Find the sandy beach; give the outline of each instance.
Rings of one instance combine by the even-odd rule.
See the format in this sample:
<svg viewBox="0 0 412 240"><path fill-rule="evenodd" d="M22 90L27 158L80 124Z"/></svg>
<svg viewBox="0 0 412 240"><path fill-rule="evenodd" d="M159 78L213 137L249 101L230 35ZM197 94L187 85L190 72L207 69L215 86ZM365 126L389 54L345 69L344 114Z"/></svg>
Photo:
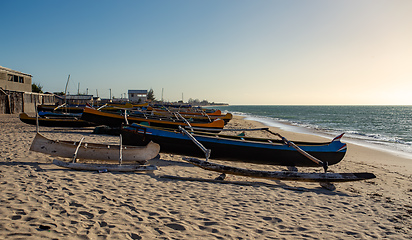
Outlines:
<svg viewBox="0 0 412 240"><path fill-rule="evenodd" d="M0 116L1 135L0 164L0 239L356 239L409 239L412 234L412 160L384 152L349 144L347 154L342 162L329 168L332 172L372 172L378 177L372 180L335 184L336 190L330 191L323 188L317 183L274 181L229 175L223 183L195 181L164 178L168 175L186 178L214 179L220 174L201 169L185 162L178 155L160 154L160 158L151 160L150 163L158 166L159 170L149 173L104 173L68 170L51 164L53 157L28 150L36 131L35 127L20 122L17 114ZM54 139L79 140L84 135L87 142L118 143L118 137L92 134L92 129L70 129L41 127L40 131L47 137ZM282 131L276 128L271 128L291 140L325 141L321 137ZM262 124L235 117L227 127L234 128L251 128L263 126ZM285 167L256 165L241 163L229 163L228 165L254 169L283 170ZM318 168L307 169L300 168L299 171L322 171ZM252 133L263 137L264 133Z"/></svg>

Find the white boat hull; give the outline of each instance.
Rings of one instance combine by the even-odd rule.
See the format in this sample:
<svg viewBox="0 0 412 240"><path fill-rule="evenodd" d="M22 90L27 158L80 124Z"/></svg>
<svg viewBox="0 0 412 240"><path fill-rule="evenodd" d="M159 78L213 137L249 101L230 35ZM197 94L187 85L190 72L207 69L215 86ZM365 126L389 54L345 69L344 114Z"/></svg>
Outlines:
<svg viewBox="0 0 412 240"><path fill-rule="evenodd" d="M75 152L78 146L78 142L72 141L51 140L38 133L37 133L30 148L31 151L39 152L53 156L68 158L73 158ZM117 161L118 163L120 156L120 145L114 145L91 143L85 143L83 142L79 148L77 154L76 159L90 159L94 160ZM122 146L122 161L130 161L144 163L148 160L155 158L159 154L160 148L159 144L151 142L144 146Z"/></svg>

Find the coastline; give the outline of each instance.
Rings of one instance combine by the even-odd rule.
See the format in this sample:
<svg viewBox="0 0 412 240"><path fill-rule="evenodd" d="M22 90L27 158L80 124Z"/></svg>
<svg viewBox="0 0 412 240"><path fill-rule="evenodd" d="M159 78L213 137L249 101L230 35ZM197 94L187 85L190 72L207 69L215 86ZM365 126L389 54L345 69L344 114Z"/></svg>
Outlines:
<svg viewBox="0 0 412 240"><path fill-rule="evenodd" d="M279 127L287 131L312 134L322 136L332 137L345 133L344 138L346 142L352 143L374 149L390 152L412 160L412 131L410 115L412 112L411 106L376 106L366 105L352 106L348 105L336 106L321 105L317 106L300 106L265 105L253 106L240 105L221 108L221 109L265 124L269 126Z"/></svg>
<svg viewBox="0 0 412 240"><path fill-rule="evenodd" d="M372 172L378 177L372 180L337 184L335 191L325 190L315 183L275 181L228 175L224 183L191 181L162 178L168 175L186 178L214 179L218 174L195 167L181 160L181 156L161 153L159 158L149 161L160 169L151 173L103 173L67 170L51 164L52 157L28 150L35 133L35 127L20 122L17 114L11 115L0 115L1 131L1 158L0 183L2 190L0 197L0 238L51 239L215 239L298 239L306 238L331 239L376 238L408 239L412 233L412 221L410 217L412 209L411 167L405 158L351 144L343 161L330 167L331 172ZM118 143L118 137L91 134L91 130L40 127L40 131L47 137L55 139L79 139L85 135L87 142ZM269 127L290 140L325 141L324 137L285 131L281 129ZM231 128L251 128L263 126L263 124L236 116L227 126ZM284 167L224 162L228 165L247 168L284 171ZM319 168L299 168L299 171L320 171ZM49 231L40 226L49 226Z"/></svg>
<svg viewBox="0 0 412 240"><path fill-rule="evenodd" d="M257 122L262 124L265 126L271 126L283 130L287 132L293 132L310 135L318 136L323 138L328 139L335 137L337 135L332 135L331 133L327 133L320 130L311 129L307 129L303 127L299 126L292 125L291 123L285 122L274 124L271 122L269 123L253 117L248 117L236 115L239 117L242 117L243 119ZM356 139L352 137L345 133L344 138L346 142L354 145L366 148L375 150L380 152L389 154L400 158L409 159L410 162L412 162L412 154L404 151L394 149L386 146L382 146L382 144L368 142L365 140Z"/></svg>

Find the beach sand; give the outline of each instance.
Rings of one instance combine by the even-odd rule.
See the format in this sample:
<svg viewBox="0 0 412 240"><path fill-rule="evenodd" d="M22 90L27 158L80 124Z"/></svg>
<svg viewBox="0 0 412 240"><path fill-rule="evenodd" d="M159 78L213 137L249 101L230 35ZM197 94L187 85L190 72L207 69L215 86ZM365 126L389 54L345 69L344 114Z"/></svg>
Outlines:
<svg viewBox="0 0 412 240"><path fill-rule="evenodd" d="M19 122L18 115L0 115L1 134L0 181L0 239L314 239L409 239L412 234L412 189L411 180L412 168L410 159L350 144L347 154L342 162L329 168L332 172L372 172L378 177L372 180L335 184L337 190L331 191L324 189L317 183L274 181L228 175L224 183L179 180L160 177L166 175L207 179L215 179L220 174L200 169L181 160L181 156L165 154L149 162L158 166L159 170L149 173L103 173L63 169L52 164L52 157L39 153L28 151L35 132L35 127ZM118 143L118 137L91 134L91 129L85 130L41 127L40 131L47 137L54 139L78 140L84 135L87 142L99 142ZM287 132L271 128L291 140L326 140L321 137ZM227 127L236 128L252 128L262 125L236 116ZM285 167L256 165L241 163L228 163L228 165L257 169L281 170ZM318 168L307 169L299 168L299 171L322 171Z"/></svg>

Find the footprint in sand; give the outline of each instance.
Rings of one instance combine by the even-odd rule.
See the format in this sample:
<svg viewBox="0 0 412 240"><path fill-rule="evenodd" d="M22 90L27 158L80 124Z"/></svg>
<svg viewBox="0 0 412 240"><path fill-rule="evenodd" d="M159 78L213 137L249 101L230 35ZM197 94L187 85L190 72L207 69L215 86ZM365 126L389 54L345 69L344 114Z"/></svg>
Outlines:
<svg viewBox="0 0 412 240"><path fill-rule="evenodd" d="M166 224L166 226L175 230L181 231L185 231L186 229L183 225L174 223L170 223L172 224Z"/></svg>
<svg viewBox="0 0 412 240"><path fill-rule="evenodd" d="M207 226L218 225L218 223L213 221L208 221L203 223L205 224L203 225Z"/></svg>
<svg viewBox="0 0 412 240"><path fill-rule="evenodd" d="M100 227L106 227L108 224L104 221L100 221L102 222L99 222Z"/></svg>
<svg viewBox="0 0 412 240"><path fill-rule="evenodd" d="M142 239L142 237L136 234L132 233L131 232L130 237L133 239L138 239L138 240Z"/></svg>
<svg viewBox="0 0 412 240"><path fill-rule="evenodd" d="M22 218L21 215L15 215L10 218L13 220L18 220Z"/></svg>
<svg viewBox="0 0 412 240"><path fill-rule="evenodd" d="M94 214L90 213L86 211L81 211L78 213L85 216L89 219L90 219L94 218Z"/></svg>
<svg viewBox="0 0 412 240"><path fill-rule="evenodd" d="M96 192L101 194L105 193L102 191L97 189L94 189L90 191L92 192Z"/></svg>
<svg viewBox="0 0 412 240"><path fill-rule="evenodd" d="M108 211L103 210L99 210L99 214L103 214L107 212Z"/></svg>
<svg viewBox="0 0 412 240"><path fill-rule="evenodd" d="M82 207L86 208L85 207L85 206L81 204L75 203L77 202L73 202L69 204L69 206Z"/></svg>
<svg viewBox="0 0 412 240"><path fill-rule="evenodd" d="M273 217L262 217L263 220L270 221L275 223L279 223L284 221L283 220L279 218Z"/></svg>

